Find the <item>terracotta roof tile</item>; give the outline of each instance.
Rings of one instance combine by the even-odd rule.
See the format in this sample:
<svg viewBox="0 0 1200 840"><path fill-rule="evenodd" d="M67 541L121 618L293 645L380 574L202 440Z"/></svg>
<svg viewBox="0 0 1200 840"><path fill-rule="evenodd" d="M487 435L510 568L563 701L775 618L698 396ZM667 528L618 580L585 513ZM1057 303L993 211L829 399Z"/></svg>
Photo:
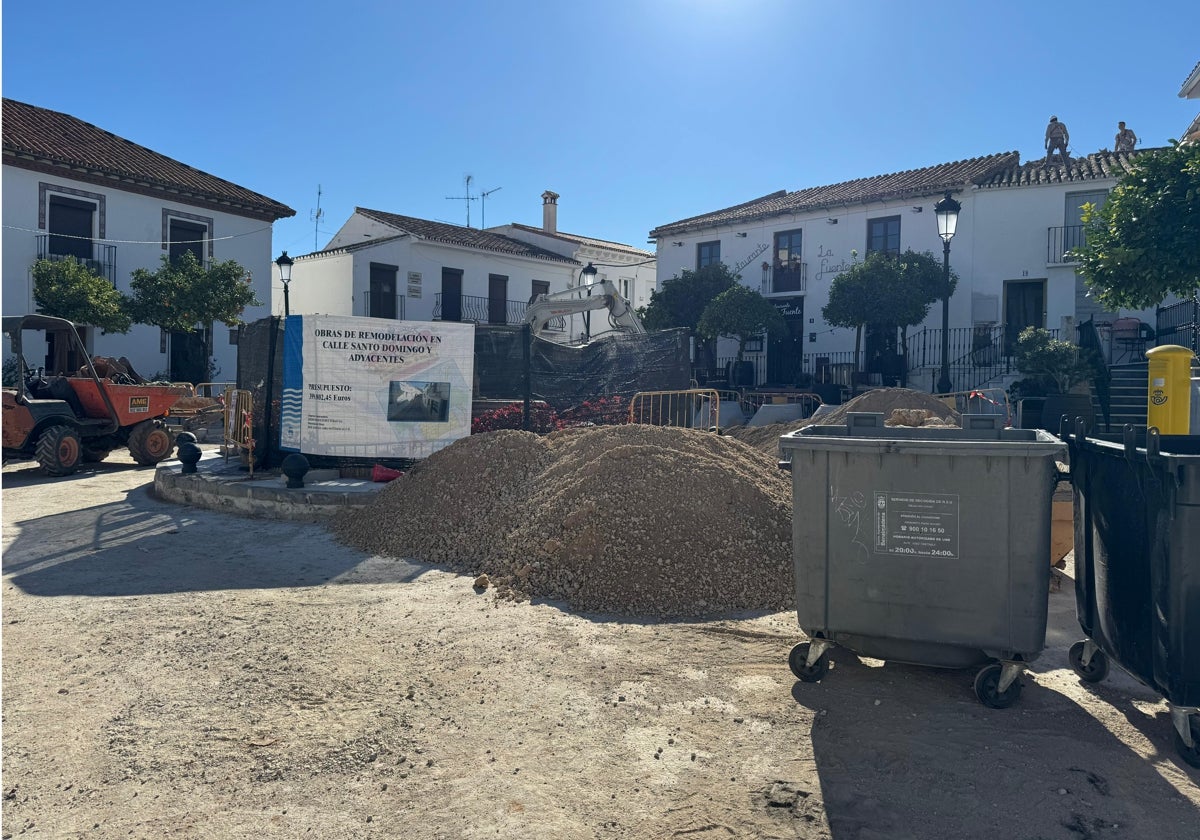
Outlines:
<svg viewBox="0 0 1200 840"><path fill-rule="evenodd" d="M1104 150L1084 156L1071 156L1069 167L1056 163L1046 166L1042 158L1002 169L980 184L981 188L999 188L1061 183L1071 183L1102 179L1118 179L1128 172L1136 158L1153 149L1143 149L1132 152L1115 152Z"/></svg>
<svg viewBox="0 0 1200 840"><path fill-rule="evenodd" d="M831 185L807 188L793 192L781 191L732 207L661 226L649 232L650 238L659 238L690 230L709 228L724 224L741 223L766 219L777 215L809 212L814 210L911 197L934 195L948 189L960 188L978 183L996 171L1019 162L1018 152L1004 152L981 157L895 173L858 179Z"/></svg>
<svg viewBox="0 0 1200 840"><path fill-rule="evenodd" d="M176 193L180 202L215 208L238 215L274 220L296 215L293 209L255 192L182 163L69 115L5 98L3 102L3 163L52 173L69 166L63 176L113 186L129 191L155 194Z"/></svg>
<svg viewBox="0 0 1200 840"><path fill-rule="evenodd" d="M426 240L541 260L577 265L577 261L513 238L483 230L357 207L355 212L399 230L407 232Z"/></svg>
<svg viewBox="0 0 1200 840"><path fill-rule="evenodd" d="M573 242L630 253L634 255L646 258L654 258L655 255L651 252L631 246L626 244L558 231L550 233L538 227L516 223L512 223L512 227L538 234L565 239Z"/></svg>

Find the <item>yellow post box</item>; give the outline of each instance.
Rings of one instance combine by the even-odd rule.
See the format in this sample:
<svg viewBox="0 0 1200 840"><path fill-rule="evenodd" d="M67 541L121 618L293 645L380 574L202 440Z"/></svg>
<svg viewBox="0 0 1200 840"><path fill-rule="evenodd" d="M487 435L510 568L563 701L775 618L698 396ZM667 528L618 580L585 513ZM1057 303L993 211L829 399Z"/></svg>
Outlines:
<svg viewBox="0 0 1200 840"><path fill-rule="evenodd" d="M1147 425L1157 427L1161 434L1176 435L1188 435L1190 430L1190 370L1193 351L1185 347L1174 345L1165 345L1149 349L1145 354L1149 362Z"/></svg>

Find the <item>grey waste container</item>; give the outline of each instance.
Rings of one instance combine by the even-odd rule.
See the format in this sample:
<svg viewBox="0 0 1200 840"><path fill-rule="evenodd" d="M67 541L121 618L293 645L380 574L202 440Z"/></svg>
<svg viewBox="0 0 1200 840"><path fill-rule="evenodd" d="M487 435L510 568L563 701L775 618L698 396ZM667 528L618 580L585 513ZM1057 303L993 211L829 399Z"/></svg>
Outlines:
<svg viewBox="0 0 1200 840"><path fill-rule="evenodd" d="M965 668L987 665L976 674L975 691L982 703L1001 709L1019 697L1021 671L1044 649L1050 569L1051 500L1065 446L1044 430L1006 428L998 415L962 415L962 428L885 427L883 414L850 413L846 425L810 426L781 437L782 467L790 460L793 491L793 550L798 624L811 641L795 646L788 661L796 677L809 683L820 680L828 668L827 651L837 645L871 658L942 667Z"/></svg>

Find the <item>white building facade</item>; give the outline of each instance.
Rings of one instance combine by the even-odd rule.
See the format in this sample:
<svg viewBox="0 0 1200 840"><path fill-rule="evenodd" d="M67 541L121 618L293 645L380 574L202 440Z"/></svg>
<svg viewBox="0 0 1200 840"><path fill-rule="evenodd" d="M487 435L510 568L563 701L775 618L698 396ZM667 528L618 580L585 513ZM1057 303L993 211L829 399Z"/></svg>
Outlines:
<svg viewBox="0 0 1200 840"><path fill-rule="evenodd" d="M944 256L933 207L948 190L962 206L949 260L960 281L949 303L950 358L960 374L955 386L963 389L998 384L1009 366L1001 363L1024 326L1044 327L1075 341L1077 323L1090 317L1108 324L1121 314L1133 314L1153 321L1153 313L1105 313L1092 301L1065 252L1082 243L1081 204L1102 202L1134 155L1101 152L1068 163L1022 163L1015 151L793 192L781 191L744 204L658 227L652 233L663 279L720 260L781 309L789 330L785 336L765 340L753 357L757 384L788 386L835 381L851 385L850 373L868 384L894 384L905 379L910 386L932 389L940 363L941 305L934 304L924 324L907 327L908 358L899 359L896 329L866 327L861 357L855 358L855 331L826 324L821 311L829 299L830 283L869 251L932 253L940 262ZM722 340L717 356L733 356L735 343Z"/></svg>
<svg viewBox="0 0 1200 840"><path fill-rule="evenodd" d="M235 184L200 171L68 115L5 99L3 134L3 314L17 315L35 312L32 266L40 257L55 260L73 255L124 293L130 294L130 276L135 269L158 270L163 256L173 257L189 249L206 265L232 259L244 267L260 306L248 307L241 318L250 322L269 314L273 221L295 214L290 208ZM156 327L137 325L127 334L102 334L90 328L84 330L87 347L94 354L127 358L144 377L159 375L177 381L234 380L237 366L236 329L215 323L205 334L165 334Z"/></svg>
<svg viewBox="0 0 1200 840"><path fill-rule="evenodd" d="M596 281L609 280L635 310L648 306L651 294L657 289L656 257L653 253L625 244L559 231L557 226L558 194L548 190L543 193L543 223L540 228L516 223L490 228L489 231L503 234L573 258L582 265L592 264L597 270ZM601 336L612 330L602 312L600 317L593 317L589 332L593 336Z"/></svg>
<svg viewBox="0 0 1200 840"><path fill-rule="evenodd" d="M637 306L646 304L654 287L653 254L623 245L516 224L482 230L358 207L322 251L294 257L285 303L290 314L356 315L392 319L466 321L482 324L518 326L524 323L527 305L539 295L569 292L581 297L588 295L580 274L589 262L597 264L600 278L606 276ZM586 337L597 338L610 330L605 309L551 320L540 337L561 343L577 343ZM275 267L273 312L285 313L283 285Z"/></svg>

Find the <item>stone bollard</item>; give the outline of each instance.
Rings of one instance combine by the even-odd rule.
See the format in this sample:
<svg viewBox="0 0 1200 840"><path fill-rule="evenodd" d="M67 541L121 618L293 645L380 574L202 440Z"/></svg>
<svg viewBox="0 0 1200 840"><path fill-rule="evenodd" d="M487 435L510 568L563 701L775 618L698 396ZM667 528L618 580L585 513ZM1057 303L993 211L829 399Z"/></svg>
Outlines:
<svg viewBox="0 0 1200 840"><path fill-rule="evenodd" d="M177 456L182 465L181 474L195 474L197 470L197 464L201 457L201 450L196 442L196 436L190 432L182 432L176 437L177 447Z"/></svg>
<svg viewBox="0 0 1200 840"><path fill-rule="evenodd" d="M281 471L287 478L286 487L291 489L304 488L304 477L310 469L310 465L306 457L298 453L294 453L285 457L281 465Z"/></svg>

